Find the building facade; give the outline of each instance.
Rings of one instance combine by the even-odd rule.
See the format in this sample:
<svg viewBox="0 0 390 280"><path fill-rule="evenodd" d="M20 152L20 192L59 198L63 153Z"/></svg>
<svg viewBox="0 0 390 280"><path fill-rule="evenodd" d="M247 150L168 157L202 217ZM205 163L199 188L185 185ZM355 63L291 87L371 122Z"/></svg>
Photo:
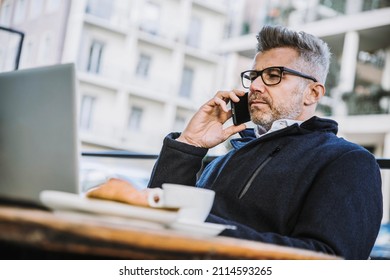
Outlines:
<svg viewBox="0 0 390 280"><path fill-rule="evenodd" d="M77 69L79 104L79 116L80 134L84 149L94 148L103 149L119 149L147 153L157 153L161 146L163 137L170 131L181 131L199 106L213 95L222 82L222 65L221 55L215 52L226 33L228 10L224 1L180 0L80 0L76 1L42 0L1 0L1 25L23 31L26 35L21 59L20 68L26 68L61 63L75 62ZM2 59L4 66L0 71L10 70L13 59L4 59L15 52L16 42L12 44L8 43Z"/></svg>
<svg viewBox="0 0 390 280"><path fill-rule="evenodd" d="M73 1L69 19L63 62L76 61L79 72L80 90L80 131L84 144L149 153L157 153L164 137L168 131L181 130L194 112L218 87L221 82L221 58L213 51L223 38L227 13L222 1L197 1L185 0L143 1L113 1L90 0L86 1Z"/></svg>
<svg viewBox="0 0 390 280"><path fill-rule="evenodd" d="M23 32L25 35L19 66L19 68L27 68L53 64L57 64L61 61L70 6L70 1L52 0L38 0L34 1L22 0L0 0L0 26L14 29ZM14 60L17 50L19 41L19 37L3 31L0 34L0 71L9 71L14 69Z"/></svg>

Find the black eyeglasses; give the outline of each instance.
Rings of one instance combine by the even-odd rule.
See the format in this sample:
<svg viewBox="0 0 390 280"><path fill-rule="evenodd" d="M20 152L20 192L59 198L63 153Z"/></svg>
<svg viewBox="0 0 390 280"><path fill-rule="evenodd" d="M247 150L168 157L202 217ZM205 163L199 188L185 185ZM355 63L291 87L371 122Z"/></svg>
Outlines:
<svg viewBox="0 0 390 280"><path fill-rule="evenodd" d="M265 85L270 86L276 85L280 83L282 79L284 73L286 73L304 78L309 79L317 83L317 80L313 77L291 69L281 66L275 66L269 67L264 69L260 71L256 70L248 70L241 73L241 78L242 84L244 88L249 88L252 82L260 76Z"/></svg>

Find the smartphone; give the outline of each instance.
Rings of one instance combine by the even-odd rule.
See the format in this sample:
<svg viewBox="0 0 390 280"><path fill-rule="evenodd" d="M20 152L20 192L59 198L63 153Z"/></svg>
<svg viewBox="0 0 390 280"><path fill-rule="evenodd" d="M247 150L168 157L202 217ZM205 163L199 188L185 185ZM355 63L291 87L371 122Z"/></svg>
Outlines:
<svg viewBox="0 0 390 280"><path fill-rule="evenodd" d="M235 102L231 101L231 105L232 115L234 125L238 125L250 121L250 116L248 104L248 92L243 96L239 96L240 100L239 102Z"/></svg>

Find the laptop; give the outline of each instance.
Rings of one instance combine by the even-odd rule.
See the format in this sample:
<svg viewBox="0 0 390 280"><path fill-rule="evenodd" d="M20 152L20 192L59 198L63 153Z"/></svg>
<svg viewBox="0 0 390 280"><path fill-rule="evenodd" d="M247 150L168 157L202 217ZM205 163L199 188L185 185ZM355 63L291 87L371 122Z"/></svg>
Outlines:
<svg viewBox="0 0 390 280"><path fill-rule="evenodd" d="M44 190L56 190L74 193L78 193L79 181L79 142L77 132L77 119L75 67L73 63L0 73L0 201L17 201L41 205L39 198L40 192Z"/></svg>

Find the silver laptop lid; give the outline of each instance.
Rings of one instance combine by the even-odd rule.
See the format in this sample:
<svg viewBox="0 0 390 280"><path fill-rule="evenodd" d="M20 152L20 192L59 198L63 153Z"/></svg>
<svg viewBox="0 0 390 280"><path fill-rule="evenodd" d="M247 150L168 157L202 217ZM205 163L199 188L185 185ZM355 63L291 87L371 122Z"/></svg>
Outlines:
<svg viewBox="0 0 390 280"><path fill-rule="evenodd" d="M1 73L0 74L0 197L37 202L39 203L39 193L43 190L57 190L77 193L78 189L79 142L77 135L77 116L75 76L75 69L74 64L65 64Z"/></svg>

